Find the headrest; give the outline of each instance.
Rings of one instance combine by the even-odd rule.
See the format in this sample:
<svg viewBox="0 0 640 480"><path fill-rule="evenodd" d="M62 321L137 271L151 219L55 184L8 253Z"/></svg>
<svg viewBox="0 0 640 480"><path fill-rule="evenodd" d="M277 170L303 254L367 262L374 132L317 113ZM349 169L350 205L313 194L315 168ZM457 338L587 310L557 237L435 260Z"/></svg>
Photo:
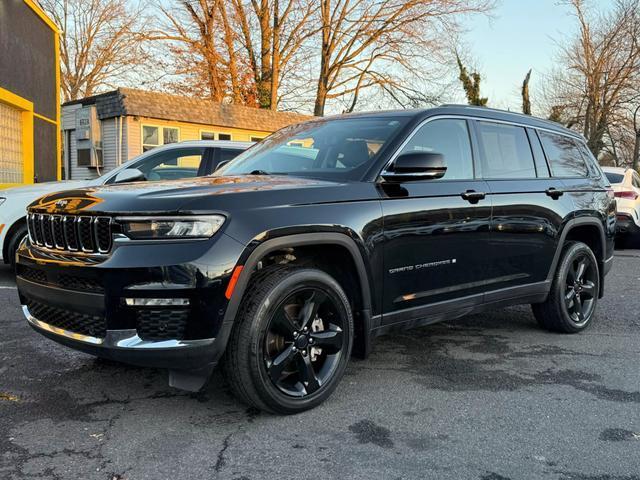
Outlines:
<svg viewBox="0 0 640 480"><path fill-rule="evenodd" d="M356 167L369 160L369 150L366 141L362 140L346 140L340 148L339 153L343 154L339 161L348 168Z"/></svg>

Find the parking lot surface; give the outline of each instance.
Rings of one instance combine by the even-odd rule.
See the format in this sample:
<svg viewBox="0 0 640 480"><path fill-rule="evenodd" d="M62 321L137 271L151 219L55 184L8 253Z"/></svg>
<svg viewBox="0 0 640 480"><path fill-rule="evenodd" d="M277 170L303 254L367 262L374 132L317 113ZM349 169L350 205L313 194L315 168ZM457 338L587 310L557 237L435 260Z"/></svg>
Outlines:
<svg viewBox="0 0 640 480"><path fill-rule="evenodd" d="M581 335L560 335L539 330L528 307L509 308L378 339L368 361L353 360L337 392L320 408L296 416L282 417L255 412L234 400L218 372L201 394L190 394L167 387L165 372L110 363L59 346L32 331L23 320L12 279L5 267L0 270L0 478L135 480L184 479L423 479L508 479L631 480L640 478L640 250L619 250L594 325Z"/></svg>

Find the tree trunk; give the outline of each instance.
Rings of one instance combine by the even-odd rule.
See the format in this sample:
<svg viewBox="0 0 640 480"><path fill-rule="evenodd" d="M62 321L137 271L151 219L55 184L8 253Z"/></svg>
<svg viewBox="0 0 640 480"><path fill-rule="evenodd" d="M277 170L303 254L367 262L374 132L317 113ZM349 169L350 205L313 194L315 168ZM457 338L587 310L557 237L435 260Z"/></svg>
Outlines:
<svg viewBox="0 0 640 480"><path fill-rule="evenodd" d="M640 172L640 130L636 132L635 143L634 147L633 166L634 169L638 172Z"/></svg>
<svg viewBox="0 0 640 480"><path fill-rule="evenodd" d="M261 40L261 54L260 79L257 86L258 100L261 108L271 109L271 100L270 96L271 92L272 60L272 34L270 12L270 8L268 0L262 0L259 13Z"/></svg>
<svg viewBox="0 0 640 480"><path fill-rule="evenodd" d="M327 79L321 75L319 78L315 103L314 110L314 116L324 116L324 112L325 108L327 93Z"/></svg>
<svg viewBox="0 0 640 480"><path fill-rule="evenodd" d="M271 110L276 110L278 105L278 91L279 87L280 65L281 60L280 55L280 23L279 0L274 0L273 9L273 18L272 39L271 43L272 47L272 52L271 59L272 63L271 74L270 97L270 106Z"/></svg>
<svg viewBox="0 0 640 480"><path fill-rule="evenodd" d="M330 44L331 26L331 0L322 0L321 5L322 30L321 61L321 65L318 80L314 111L314 116L324 116L324 112L328 93L329 75L329 67L331 59L331 48Z"/></svg>

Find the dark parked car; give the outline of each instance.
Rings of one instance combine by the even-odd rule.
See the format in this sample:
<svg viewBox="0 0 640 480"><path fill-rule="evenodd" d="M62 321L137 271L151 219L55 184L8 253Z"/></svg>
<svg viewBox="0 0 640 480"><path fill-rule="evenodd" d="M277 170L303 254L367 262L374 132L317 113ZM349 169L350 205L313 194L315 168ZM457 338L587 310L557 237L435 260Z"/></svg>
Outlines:
<svg viewBox="0 0 640 480"><path fill-rule="evenodd" d="M365 358L375 337L393 330L424 325L506 305L531 304L539 324L550 330L574 334L590 325L612 261L616 205L610 185L580 136L553 123L521 115L481 108L446 106L428 110L369 113L314 120L281 130L245 152L207 178L86 188L43 196L29 207L29 237L18 250L18 288L26 319L35 330L58 342L94 355L135 364L169 369L170 385L189 390L199 390L219 362L236 394L250 405L273 412L293 413L314 407L326 399L339 383L352 352Z"/></svg>

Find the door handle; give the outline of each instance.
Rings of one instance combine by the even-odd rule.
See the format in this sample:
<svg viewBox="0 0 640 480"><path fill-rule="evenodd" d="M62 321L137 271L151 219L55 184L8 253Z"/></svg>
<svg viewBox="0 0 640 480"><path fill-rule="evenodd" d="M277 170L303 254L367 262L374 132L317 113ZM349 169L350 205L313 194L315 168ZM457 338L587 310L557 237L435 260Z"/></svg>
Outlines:
<svg viewBox="0 0 640 480"><path fill-rule="evenodd" d="M547 195L556 200L561 196L565 193L564 192L560 190L558 190L554 187L550 187L545 191L546 195Z"/></svg>
<svg viewBox="0 0 640 480"><path fill-rule="evenodd" d="M462 193L461 192L461 197L465 200L469 201L470 203L475 204L486 197L486 193L482 192L478 192L474 190L468 190Z"/></svg>

